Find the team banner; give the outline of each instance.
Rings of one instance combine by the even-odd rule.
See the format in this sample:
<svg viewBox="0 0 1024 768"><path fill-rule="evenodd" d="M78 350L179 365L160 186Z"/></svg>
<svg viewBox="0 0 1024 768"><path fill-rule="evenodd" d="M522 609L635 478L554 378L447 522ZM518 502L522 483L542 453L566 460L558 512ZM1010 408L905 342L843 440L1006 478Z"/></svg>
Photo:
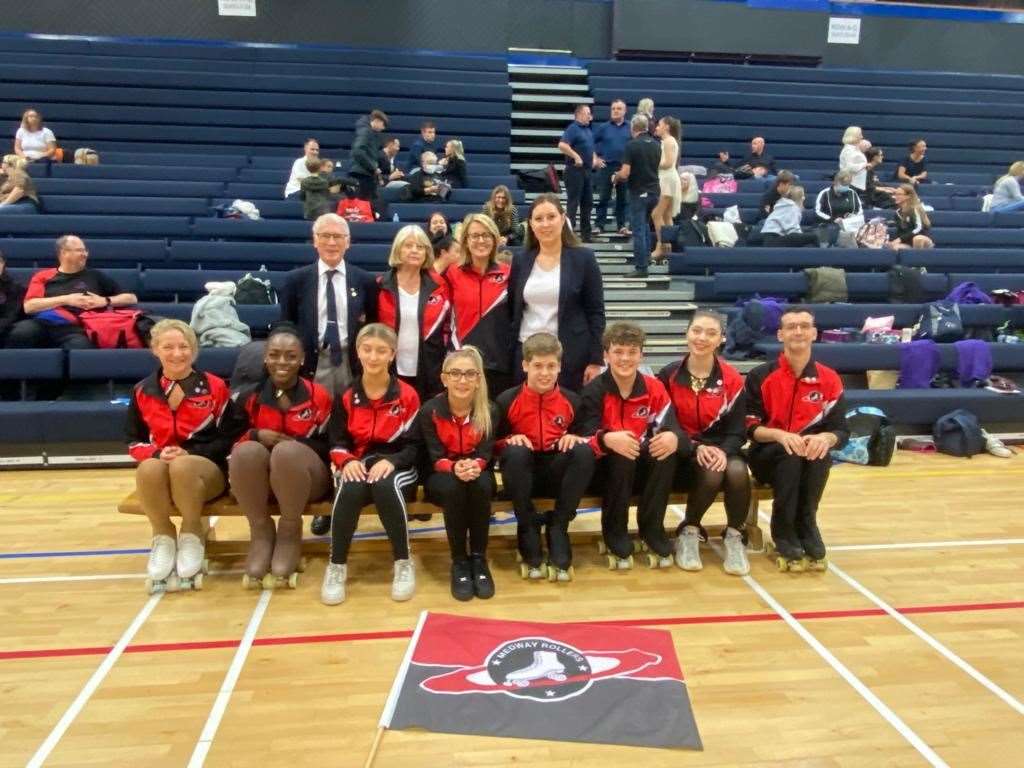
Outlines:
<svg viewBox="0 0 1024 768"><path fill-rule="evenodd" d="M419 727L438 732L673 748L703 749L669 631L614 626L503 621L424 612L389 696L380 726L395 729Z"/></svg>

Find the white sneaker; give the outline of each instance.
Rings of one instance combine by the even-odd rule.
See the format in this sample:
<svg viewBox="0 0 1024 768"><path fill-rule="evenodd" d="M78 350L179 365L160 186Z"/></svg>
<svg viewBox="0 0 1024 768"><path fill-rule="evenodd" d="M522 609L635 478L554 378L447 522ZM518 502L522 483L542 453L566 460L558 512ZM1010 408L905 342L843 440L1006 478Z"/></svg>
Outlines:
<svg viewBox="0 0 1024 768"><path fill-rule="evenodd" d="M1003 442L993 435L982 429L982 435L985 440L985 448L988 453L997 457L1004 458L1011 458L1014 454Z"/></svg>
<svg viewBox="0 0 1024 768"><path fill-rule="evenodd" d="M678 567L687 571L700 571L703 567L699 550L700 538L699 529L694 526L686 526L676 540L675 551L675 561Z"/></svg>
<svg viewBox="0 0 1024 768"><path fill-rule="evenodd" d="M177 573L180 578L190 578L195 575L201 570L205 556L205 543L199 536L189 533L181 533L178 538L177 561Z"/></svg>
<svg viewBox="0 0 1024 768"><path fill-rule="evenodd" d="M413 562L409 559L395 560L394 567L394 574L392 586L391 596L394 601L406 601L412 598L415 591L415 570Z"/></svg>
<svg viewBox="0 0 1024 768"><path fill-rule="evenodd" d="M167 578L175 566L177 550L177 544L174 537L166 535L157 535L152 538L151 550L147 567L147 575L155 581L161 581Z"/></svg>
<svg viewBox="0 0 1024 768"><path fill-rule="evenodd" d="M724 568L725 572L731 575L744 576L749 574L750 567L741 533L733 528L727 528L724 539L725 551Z"/></svg>
<svg viewBox="0 0 1024 768"><path fill-rule="evenodd" d="M344 602L346 596L345 587L347 576L347 565L341 564L328 563L325 572L321 590L321 601L326 605L336 605Z"/></svg>

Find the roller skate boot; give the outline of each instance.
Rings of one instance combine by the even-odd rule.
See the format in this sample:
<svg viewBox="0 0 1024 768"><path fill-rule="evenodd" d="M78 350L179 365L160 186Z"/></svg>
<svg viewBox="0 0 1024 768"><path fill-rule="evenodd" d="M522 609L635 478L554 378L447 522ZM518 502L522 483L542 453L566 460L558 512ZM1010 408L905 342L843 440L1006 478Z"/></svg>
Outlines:
<svg viewBox="0 0 1024 768"><path fill-rule="evenodd" d="M773 557L780 572L802 572L806 569L805 554L803 548L798 544L779 538L772 542L769 548L769 553Z"/></svg>
<svg viewBox="0 0 1024 768"><path fill-rule="evenodd" d="M292 589L297 588L300 572L304 570L304 564L301 560L302 532L302 517L288 518L283 517L279 520L276 540L271 565L271 572L264 575L263 580L263 588L270 589L286 585Z"/></svg>
<svg viewBox="0 0 1024 768"><path fill-rule="evenodd" d="M552 582L568 582L574 579L574 570L572 564L572 554L571 543L567 531L568 523L555 520L552 513L545 528L545 533L548 551L548 579Z"/></svg>
<svg viewBox="0 0 1024 768"><path fill-rule="evenodd" d="M187 533L179 534L176 561L176 569L178 577L178 587L183 590L202 590L204 574L208 572L208 562L205 557L205 542L198 535Z"/></svg>
<svg viewBox="0 0 1024 768"><path fill-rule="evenodd" d="M147 577L145 581L146 590L150 594L155 594L159 592L174 591L177 587L177 576L175 570L177 545L174 537L165 535L155 535L152 540L150 556L147 565Z"/></svg>
<svg viewBox="0 0 1024 768"><path fill-rule="evenodd" d="M725 556L723 566L725 572L731 575L742 576L748 575L750 569L742 534L739 530L728 527L724 535Z"/></svg>
<svg viewBox="0 0 1024 768"><path fill-rule="evenodd" d="M610 534L605 534L603 539L598 541L598 553L606 556L609 570L629 570L633 568L634 562L633 554L634 546L626 533L618 536Z"/></svg>
<svg viewBox="0 0 1024 768"><path fill-rule="evenodd" d="M520 565L520 574L522 578L532 580L540 580L547 577L547 567L543 562L543 554L541 546L540 521L535 514L531 514L531 520L522 522L517 524L517 540L518 548L517 559Z"/></svg>
<svg viewBox="0 0 1024 768"><path fill-rule="evenodd" d="M805 555L804 561L806 570L826 571L828 567L827 551L816 524L812 523L805 525L806 530L800 539Z"/></svg>
<svg viewBox="0 0 1024 768"><path fill-rule="evenodd" d="M347 565L331 563L329 562L326 567L321 588L321 602L326 605L338 605L345 601L346 595Z"/></svg>
<svg viewBox="0 0 1024 768"><path fill-rule="evenodd" d="M646 554L648 567L653 569L670 567L674 564L673 553L673 547L660 526L658 530L653 530L647 533L643 533L638 549Z"/></svg>
<svg viewBox="0 0 1024 768"><path fill-rule="evenodd" d="M479 598L484 599L488 599L494 596L495 592L495 588L492 576L485 556L473 554L470 559L473 588L474 594Z"/></svg>
<svg viewBox="0 0 1024 768"><path fill-rule="evenodd" d="M703 567L699 549L700 543L700 532L698 527L690 525L685 525L677 537L675 545L675 561L677 566L686 571L700 571Z"/></svg>
<svg viewBox="0 0 1024 768"><path fill-rule="evenodd" d="M557 682L564 682L567 678L564 665L559 661L555 652L551 651L533 651L533 662L528 667L508 673L503 685L510 687L527 688L533 681L545 679Z"/></svg>
<svg viewBox="0 0 1024 768"><path fill-rule="evenodd" d="M273 519L268 516L262 516L258 518L250 518L250 543L245 565L245 572L242 578L242 584L245 589L262 589L262 579L269 572L275 543L275 532Z"/></svg>
<svg viewBox="0 0 1024 768"><path fill-rule="evenodd" d="M413 596L415 591L415 570L414 565L411 559L403 559L394 561L394 573L391 591L391 596L394 601L402 602L410 600Z"/></svg>
<svg viewBox="0 0 1024 768"><path fill-rule="evenodd" d="M310 526L310 532L316 536L325 536L330 532L331 526L331 516L327 515L318 515L313 517Z"/></svg>

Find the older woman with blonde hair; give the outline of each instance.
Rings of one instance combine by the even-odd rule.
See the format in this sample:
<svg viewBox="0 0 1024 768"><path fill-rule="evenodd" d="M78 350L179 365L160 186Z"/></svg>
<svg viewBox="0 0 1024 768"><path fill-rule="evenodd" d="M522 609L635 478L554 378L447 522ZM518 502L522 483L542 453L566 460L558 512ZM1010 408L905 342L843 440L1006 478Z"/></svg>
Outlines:
<svg viewBox="0 0 1024 768"><path fill-rule="evenodd" d="M224 493L227 454L245 423L235 416L227 384L218 377L192 368L199 349L195 332L181 320L164 319L151 329L151 348L160 368L133 388L128 410L126 431L130 457L137 462L136 485L142 508L152 527L153 539L147 569L147 588L152 592L188 587L201 588L206 529L201 517L204 503ZM180 534L170 518L179 513L182 519Z"/></svg>
<svg viewBox="0 0 1024 768"><path fill-rule="evenodd" d="M59 152L56 143L56 139L52 130L45 126L42 115L38 110L30 108L24 111L19 128L16 133L14 143L14 153L28 161L46 160L55 159Z"/></svg>
<svg viewBox="0 0 1024 768"><path fill-rule="evenodd" d="M850 173L851 177L850 186L852 186L859 196L863 196L866 188L868 162L864 152L866 148L870 148L870 143L865 144L866 140L860 126L850 126L845 130L842 140L843 148L839 156L839 169Z"/></svg>
<svg viewBox="0 0 1024 768"><path fill-rule="evenodd" d="M432 243L422 228L416 225L407 225L398 232L392 244L388 262L390 269L378 278L378 320L398 334L395 361L398 377L413 387L422 400L441 391L440 371L445 352L445 344L451 305L448 283L434 271L434 252Z"/></svg>

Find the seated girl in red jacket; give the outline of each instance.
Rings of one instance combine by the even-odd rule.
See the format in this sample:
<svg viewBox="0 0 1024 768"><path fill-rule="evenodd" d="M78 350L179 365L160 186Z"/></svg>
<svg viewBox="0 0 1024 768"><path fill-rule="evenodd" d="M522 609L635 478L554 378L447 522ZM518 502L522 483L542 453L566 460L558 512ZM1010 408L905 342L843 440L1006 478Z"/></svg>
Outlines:
<svg viewBox="0 0 1024 768"><path fill-rule="evenodd" d="M327 464L328 443L327 426L331 414L332 398L324 387L299 375L304 359L304 349L298 329L282 322L271 330L264 352L265 377L262 382L245 387L233 396L239 411L244 415L246 429L232 451L229 464L229 479L232 492L250 523L250 544L243 579L244 586L274 586L277 579L287 579L295 573L301 556L302 516L308 503L321 499L329 490L331 482ZM276 531L267 507L271 491L279 506L280 518Z"/></svg>
<svg viewBox="0 0 1024 768"><path fill-rule="evenodd" d="M465 601L475 596L486 600L494 595L494 584L486 559L492 498L495 490L495 480L491 467L496 415L488 397L483 361L475 346L465 346L445 357L441 377L446 390L424 404L419 414L419 427L432 471L425 484L428 500L442 507L452 559L451 591L454 598Z"/></svg>
<svg viewBox="0 0 1024 768"><path fill-rule="evenodd" d="M347 575L347 558L362 508L373 502L391 545L395 562L391 594L393 601L409 601L415 590L414 566L410 557L405 498L414 494L417 481L417 435L414 422L420 405L415 389L388 372L396 353L398 340L394 331L379 322L362 327L356 338L356 350L363 372L336 401L330 424L331 459L337 471L338 487L332 514L330 559L323 580L320 598L324 604L335 605L344 601Z"/></svg>

